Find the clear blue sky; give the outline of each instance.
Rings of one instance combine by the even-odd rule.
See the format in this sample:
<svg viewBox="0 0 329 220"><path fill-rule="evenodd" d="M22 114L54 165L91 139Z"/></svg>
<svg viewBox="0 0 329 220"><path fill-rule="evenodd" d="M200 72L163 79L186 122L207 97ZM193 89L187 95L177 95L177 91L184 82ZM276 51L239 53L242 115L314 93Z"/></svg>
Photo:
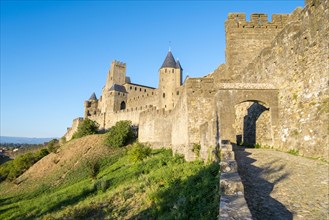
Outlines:
<svg viewBox="0 0 329 220"><path fill-rule="evenodd" d="M246 1L181 1L177 2L169 1L152 2L120 1L1 1L1 136L49 137L61 137L71 125L72 119L83 115L84 108L82 103L94 92L99 96L112 60L119 60L127 63L127 75L131 77L132 82L157 87L158 81L158 70L167 54L170 40L173 55L179 59L184 70L184 79L187 73L191 77L207 75L225 61L225 39L224 22L229 12L246 12L248 21L251 13L266 13L270 16L274 13L290 13L298 6L304 6L304 1Z"/></svg>

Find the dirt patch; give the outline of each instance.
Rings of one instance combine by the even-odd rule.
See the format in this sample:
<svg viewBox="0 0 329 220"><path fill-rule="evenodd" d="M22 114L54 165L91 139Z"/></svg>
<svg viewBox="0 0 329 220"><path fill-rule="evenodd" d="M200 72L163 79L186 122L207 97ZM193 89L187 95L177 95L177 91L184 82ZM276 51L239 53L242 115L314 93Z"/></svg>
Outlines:
<svg viewBox="0 0 329 220"><path fill-rule="evenodd" d="M57 180L65 177L68 172L73 169L76 169L83 160L94 159L110 153L109 148L104 145L104 135L91 135L79 139L70 141L61 147L56 153L52 153L48 155L39 161L35 164L17 179L17 182L20 183L20 187L25 187L30 184L34 182L43 182L43 180L48 179L48 181L44 181L49 183L49 179Z"/></svg>

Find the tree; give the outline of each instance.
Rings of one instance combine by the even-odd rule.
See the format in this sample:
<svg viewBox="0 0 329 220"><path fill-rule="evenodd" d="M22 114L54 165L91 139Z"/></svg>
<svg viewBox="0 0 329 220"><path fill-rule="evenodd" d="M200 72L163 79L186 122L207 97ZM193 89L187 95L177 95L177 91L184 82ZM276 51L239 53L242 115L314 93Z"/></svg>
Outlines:
<svg viewBox="0 0 329 220"><path fill-rule="evenodd" d="M72 139L78 138L89 135L93 134L97 134L99 126L98 123L87 118L80 124L79 125L77 131L73 134Z"/></svg>
<svg viewBox="0 0 329 220"><path fill-rule="evenodd" d="M121 147L127 144L134 136L133 129L132 131L131 125L131 121L119 121L107 132L107 136L105 142L106 145L112 147Z"/></svg>

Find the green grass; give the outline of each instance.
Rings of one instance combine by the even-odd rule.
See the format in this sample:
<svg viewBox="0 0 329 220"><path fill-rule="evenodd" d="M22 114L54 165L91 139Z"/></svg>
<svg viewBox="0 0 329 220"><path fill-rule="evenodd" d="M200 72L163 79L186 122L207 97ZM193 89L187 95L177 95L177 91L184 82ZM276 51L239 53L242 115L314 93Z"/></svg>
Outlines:
<svg viewBox="0 0 329 220"><path fill-rule="evenodd" d="M288 151L286 152L292 155L298 156L299 154L299 150L297 149L291 149Z"/></svg>
<svg viewBox="0 0 329 220"><path fill-rule="evenodd" d="M133 162L126 148L121 148L110 155L102 158L95 158L99 164L99 170L93 179L83 165L69 172L62 183L54 187L51 182L44 182L32 190L23 190L15 194L9 194L2 191L5 187L10 187L12 183L5 182L0 184L0 219L61 219L69 217L73 219L163 219L217 219L219 198L218 186L219 168L217 164L205 164L201 161L187 162L180 156L172 156L171 150L152 150L149 156L138 162Z"/></svg>

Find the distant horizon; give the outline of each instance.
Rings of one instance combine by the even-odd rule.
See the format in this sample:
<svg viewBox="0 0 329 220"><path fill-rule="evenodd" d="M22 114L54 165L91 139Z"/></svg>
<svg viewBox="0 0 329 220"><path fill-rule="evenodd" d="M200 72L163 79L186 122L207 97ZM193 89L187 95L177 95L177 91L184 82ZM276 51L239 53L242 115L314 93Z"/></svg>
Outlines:
<svg viewBox="0 0 329 220"><path fill-rule="evenodd" d="M45 137L41 138L31 137L22 137L4 136L0 136L0 144L42 144L46 142L48 142L54 139L60 139L57 137Z"/></svg>
<svg viewBox="0 0 329 220"><path fill-rule="evenodd" d="M225 32L224 23L229 13L238 12L246 13L248 21L252 13L266 13L270 22L272 14L288 14L299 6L304 8L304 0L278 1L233 1L179 2L163 1L159 2L91 1L1 1L1 43L0 118L0 136L17 137L62 137L71 125L73 119L84 115L84 103L94 91L99 98L112 60L117 60L127 63L127 74L134 83L158 88L158 71L170 47L174 57L179 59L183 69L183 79L188 75L192 77L199 77L209 74L225 61Z"/></svg>

